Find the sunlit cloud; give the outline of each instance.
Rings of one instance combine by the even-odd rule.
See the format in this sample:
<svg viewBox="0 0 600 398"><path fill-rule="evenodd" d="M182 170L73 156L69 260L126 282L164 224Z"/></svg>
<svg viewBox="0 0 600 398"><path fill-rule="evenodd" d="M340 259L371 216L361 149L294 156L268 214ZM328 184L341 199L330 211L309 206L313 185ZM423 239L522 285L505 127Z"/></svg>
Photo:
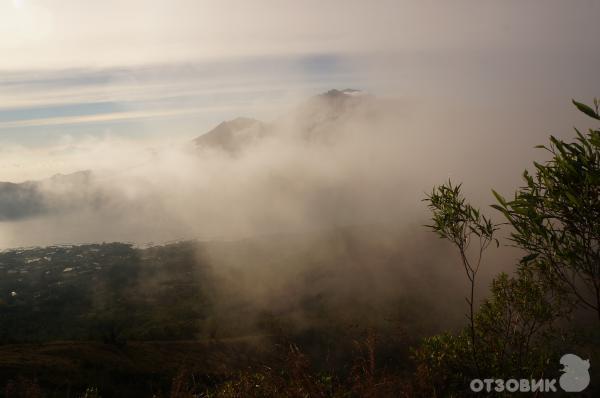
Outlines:
<svg viewBox="0 0 600 398"><path fill-rule="evenodd" d="M450 2L405 0L383 0L372 2L357 0L335 0L326 2L310 0L300 2L263 0L252 1L234 0L208 1L178 0L174 1L110 0L99 2L36 0L0 1L0 50L3 55L0 70L31 68L98 67L121 65L139 65L216 59L232 56L282 55L318 53L381 53L413 51L475 50L517 48L524 50L541 50L594 43L594 35L585 40L576 29L563 29L573 24L582 27L595 25L599 5L588 1L529 1L477 2L465 0Z"/></svg>

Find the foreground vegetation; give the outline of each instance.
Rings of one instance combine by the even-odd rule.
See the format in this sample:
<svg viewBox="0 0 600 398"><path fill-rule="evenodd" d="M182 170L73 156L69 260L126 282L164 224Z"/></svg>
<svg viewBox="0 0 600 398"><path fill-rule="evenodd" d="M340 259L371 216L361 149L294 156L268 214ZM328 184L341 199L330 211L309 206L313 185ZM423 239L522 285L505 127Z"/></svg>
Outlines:
<svg viewBox="0 0 600 398"><path fill-rule="evenodd" d="M442 330L456 320L442 318L444 308L437 310L435 295L424 298L416 286L440 285L451 276L451 271L431 279L434 269L427 269L443 252L433 250L412 265L404 256L408 252L422 252L433 241L401 240L392 227L362 226L288 236L272 236L237 242L181 242L159 247L137 248L123 244L109 244L19 249L2 252L1 305L0 385L5 396L23 396L14 392L36 385L45 397L79 396L88 388L97 388L103 396L168 396L174 387L199 394L222 394L246 385L255 378L265 379L259 386L281 389L300 368L306 375L305 382L316 383L312 388L343 389L370 360L369 369L389 369L390 374L407 371L411 345L417 344L420 337ZM404 262L407 275L399 275L396 267ZM251 387L258 397L265 391Z"/></svg>
<svg viewBox="0 0 600 398"><path fill-rule="evenodd" d="M427 338L416 352L417 361L426 374L425 388L434 396L469 394L469 381L476 378L506 379L557 377L560 357L566 353L578 353L584 358L597 355L597 349L590 350L597 342L600 323L600 277L600 130L590 129L586 135L577 130L576 142L567 143L551 136L549 146L538 146L550 153L551 159L543 164L535 162L535 173L523 172L524 184L509 201L494 191L498 204L491 206L501 213L510 229L510 242L522 251L523 256L513 275L501 274L493 280L489 297L475 311L473 299L473 290L483 254L495 237L498 226L475 209L461 196L460 187L450 183L435 188L426 200L433 213L433 224L429 227L441 237L453 243L459 253L471 285L471 293L467 298L469 327L465 330ZM598 100L594 100L595 109L574 101L578 109L599 121ZM593 385L590 390L599 388Z"/></svg>

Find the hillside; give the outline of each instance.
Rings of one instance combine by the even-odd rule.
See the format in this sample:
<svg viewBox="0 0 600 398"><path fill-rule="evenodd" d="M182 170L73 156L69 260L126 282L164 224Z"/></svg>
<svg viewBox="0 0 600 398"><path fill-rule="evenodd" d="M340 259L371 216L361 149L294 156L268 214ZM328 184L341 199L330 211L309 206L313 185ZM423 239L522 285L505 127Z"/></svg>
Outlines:
<svg viewBox="0 0 600 398"><path fill-rule="evenodd" d="M38 181L28 181L20 183L0 182L0 221L12 221L40 216L49 213L55 213L63 211L76 204L75 199L79 199L79 206L88 200L92 203L100 196L97 192L92 193L91 188L93 177L91 171L81 171L66 175L59 174L47 179Z"/></svg>
<svg viewBox="0 0 600 398"><path fill-rule="evenodd" d="M433 249L415 261L406 253L423 251L426 241L405 240L390 227L364 226L290 235L267 236L237 241L188 242L145 248L119 243L15 249L0 253L0 375L7 380L17 380L19 376L34 379L48 391L79 391L90 386L100 387L105 396L147 396L153 385L168 390L171 379L182 367L216 380L231 378L246 363L273 363L281 341L296 342L310 357L319 358L327 351L332 365L344 369L353 356L352 343L370 327L391 332L381 342L381 362L393 367L404 366L410 343L425 335L460 321L460 314L449 315L445 310L453 291L443 273L433 271L428 265L435 256ZM440 305L439 298L424 293L444 284L448 296L444 305ZM404 267L405 273L397 273L398 266Z"/></svg>

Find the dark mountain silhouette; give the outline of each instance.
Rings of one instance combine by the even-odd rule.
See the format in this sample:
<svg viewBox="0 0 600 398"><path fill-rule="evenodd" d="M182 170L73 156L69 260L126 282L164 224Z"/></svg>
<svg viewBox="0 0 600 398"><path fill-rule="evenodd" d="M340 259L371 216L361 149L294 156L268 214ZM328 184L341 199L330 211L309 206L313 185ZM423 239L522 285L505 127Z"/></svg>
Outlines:
<svg viewBox="0 0 600 398"><path fill-rule="evenodd" d="M86 193L91 184L92 176L92 171L80 171L70 174L58 174L46 180L34 181L28 181L21 183L0 182L0 221L13 221L41 215L67 207L76 202L72 200Z"/></svg>

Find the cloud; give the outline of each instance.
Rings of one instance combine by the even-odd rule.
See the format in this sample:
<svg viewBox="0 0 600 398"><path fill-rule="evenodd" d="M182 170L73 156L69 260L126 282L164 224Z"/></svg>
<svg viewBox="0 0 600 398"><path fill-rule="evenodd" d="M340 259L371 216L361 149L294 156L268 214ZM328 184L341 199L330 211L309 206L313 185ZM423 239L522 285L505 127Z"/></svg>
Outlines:
<svg viewBox="0 0 600 398"><path fill-rule="evenodd" d="M212 150L199 154L193 151L191 141L182 146L149 146L115 137L76 139L54 147L27 151L14 151L13 162L18 156L24 167L18 174L22 176L36 164L58 162L57 167L63 170L94 170L93 186L66 192L62 184L57 193L55 184L46 184L41 193L62 209L72 209L73 213L48 214L37 221L4 225L5 236L16 240L57 239L49 230L57 223L62 224L60 236L78 240L122 240L142 242L146 240L167 240L178 237L217 236L242 236L279 231L341 225L351 222L369 222L381 219L380 210L404 196L397 185L385 188L386 180L403 169L390 149L390 140L395 140L390 121L374 119L362 113L329 123L329 111L318 108L300 112L302 120L287 117L277 123L276 134L236 156ZM312 135L322 136L323 143L305 142L301 134L314 120L322 124L318 132L310 130ZM97 201L82 192L96 192L103 200ZM3 162L11 161L11 153L2 155ZM83 234L78 225L87 224L89 229ZM36 232L25 227L35 225ZM39 171L49 172L47 165ZM372 141L373 134L380 138ZM71 236L69 230L78 231Z"/></svg>
<svg viewBox="0 0 600 398"><path fill-rule="evenodd" d="M0 122L0 129L27 127L60 126L65 125L92 123L94 124L130 120L156 118L168 118L178 116L194 114L205 112L211 112L216 110L216 108L205 108L173 109L148 111L126 112L118 112L81 116L55 117L43 118L24 120ZM230 109L228 108L219 108L222 109Z"/></svg>
<svg viewBox="0 0 600 398"><path fill-rule="evenodd" d="M2 69L55 68L83 66L90 67L122 65L137 65L213 59L235 56L280 55L319 53L355 53L428 51L501 49L542 50L571 47L590 48L599 32L594 17L598 11L599 4L583 0L569 2L557 1L530 1L476 2L464 0L450 3L434 1L399 1L383 0L368 3L360 0L306 1L301 2L264 0L252 1L222 1L162 0L150 2L138 0L121 1L111 0L92 3L73 0L28 0L18 9L9 1L0 2L0 49L3 55Z"/></svg>
<svg viewBox="0 0 600 398"><path fill-rule="evenodd" d="M108 128L114 133L128 136L159 135L186 135L190 138L207 130L220 121L240 115L251 115L268 120L285 107L312 92L324 90L335 84L343 87L354 80L350 60L326 55L315 55L304 57L276 57L238 58L202 63L189 63L94 69L83 68L77 69L15 72L0 74L0 144L51 145L54 138L69 134L90 134L103 135Z"/></svg>

